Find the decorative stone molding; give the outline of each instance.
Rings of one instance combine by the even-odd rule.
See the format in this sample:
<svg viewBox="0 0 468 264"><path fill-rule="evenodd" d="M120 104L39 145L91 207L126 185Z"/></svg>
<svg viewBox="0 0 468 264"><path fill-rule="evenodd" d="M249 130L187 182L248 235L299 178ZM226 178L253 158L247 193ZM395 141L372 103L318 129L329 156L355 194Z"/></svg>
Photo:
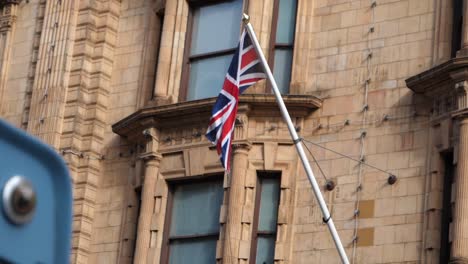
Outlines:
<svg viewBox="0 0 468 264"><path fill-rule="evenodd" d="M0 4L0 32L4 32L10 30L12 26L16 20L17 12L17 6L19 3L19 1L10 1L12 2Z"/></svg>
<svg viewBox="0 0 468 264"><path fill-rule="evenodd" d="M0 3L0 8L2 8L6 6L13 5L17 5L22 1L20 0L1 0Z"/></svg>
<svg viewBox="0 0 468 264"><path fill-rule="evenodd" d="M468 253L466 249L468 245L468 194L466 190L468 189L468 119L465 114L463 119L460 119L459 126L458 154L455 184L455 203L453 209L453 234L451 254L453 260L468 260ZM460 262L458 261L454 263L468 263L468 262Z"/></svg>
<svg viewBox="0 0 468 264"><path fill-rule="evenodd" d="M457 101L458 105L457 106L458 109L456 110L461 110L467 108L468 104L467 99L467 93L468 85L467 81L461 81L463 82L456 83L455 86Z"/></svg>
<svg viewBox="0 0 468 264"><path fill-rule="evenodd" d="M12 46L12 39L14 35L14 27L17 17L18 5L22 0L4 0L0 2L0 102L2 101L3 93L7 78L10 61L10 57Z"/></svg>
<svg viewBox="0 0 468 264"><path fill-rule="evenodd" d="M456 110L453 112L452 116L458 118L463 118L468 116L468 99L467 95L468 87L468 81L462 81L455 84L456 96Z"/></svg>
<svg viewBox="0 0 468 264"><path fill-rule="evenodd" d="M468 57L457 57L410 78L406 80L407 86L416 93L426 95L432 102L432 118L433 124L431 128L433 132L433 157L440 157L440 151L450 150L454 152L454 161L457 160L457 166L455 182L454 205L452 227L453 233L451 251L451 259L450 263L468 263L468 254L465 249L468 244L468 196L466 192L468 185L468 105L467 97L468 83ZM427 222L440 222L440 218L433 214L427 213L425 220ZM450 135L450 128L452 123L458 124L457 129ZM433 232L440 232L440 230L429 230L428 234ZM425 249L430 243L431 236L426 243ZM432 166L436 166L433 161ZM436 176L443 177L441 174Z"/></svg>
<svg viewBox="0 0 468 264"><path fill-rule="evenodd" d="M448 263L453 264L468 264L468 259L466 258L454 258Z"/></svg>
<svg viewBox="0 0 468 264"><path fill-rule="evenodd" d="M458 58L455 58L412 77L408 78L406 81L407 86L417 94L423 94L432 100L432 119L437 119L445 116L451 118L465 112L467 109L468 104L466 95L468 75L468 57L462 57Z"/></svg>
<svg viewBox="0 0 468 264"><path fill-rule="evenodd" d="M159 144L159 134L157 130L153 128L145 130L144 134L147 139L146 148L146 152L140 155L140 158L145 161L144 183L142 187L141 201L137 233L134 260L135 263L147 263L148 255L151 246L150 241L151 237L152 223L155 200L155 191L158 180L158 176L162 157L158 152Z"/></svg>
<svg viewBox="0 0 468 264"><path fill-rule="evenodd" d="M162 135L161 140L163 145L167 145L164 141L171 141L172 145L185 144L187 140L175 140L176 136L180 137L184 136L187 139L190 135L200 137L203 142L203 137L211 112L212 106L214 105L216 98L206 99L166 105L146 107L136 112L114 124L112 128L114 132L132 141L141 141L143 136L142 131L149 127L153 127L160 128ZM248 117L255 116L269 116L282 118L273 95L265 94L249 94L240 96L237 127L243 127L247 125ZM309 114L314 110L321 107L321 100L314 96L308 95L289 95L283 97L286 105L291 115L295 117L303 117ZM199 127L201 135L193 132ZM180 131L180 128L191 130L184 132Z"/></svg>
<svg viewBox="0 0 468 264"><path fill-rule="evenodd" d="M41 31L40 38L35 39L34 45L38 52L34 55L35 67L31 75L31 95L28 100L27 131L37 136L55 149L73 149L90 156L102 156L109 98L111 87L110 80L113 66L121 4L120 0L98 1L85 1L62 0L58 1L39 1L38 19L42 17L42 22L37 24ZM93 253L90 249L95 235L94 222L98 206L96 197L99 193L104 168L102 159L78 159L68 154L65 158L74 184L74 220L72 239L71 263L88 263Z"/></svg>
<svg viewBox="0 0 468 264"><path fill-rule="evenodd" d="M281 200L279 209L278 236L276 259L281 261L289 258L287 246L291 239L292 217L291 210L294 196L291 192L294 180L292 176L296 162L294 146L287 131L282 129L284 125L273 94L241 95L238 110L233 143L233 168L231 177L225 176L224 183L226 203L222 206L220 220L222 227L221 235L217 245L217 259L222 259L222 263L237 263L248 260L250 252L251 226L254 206L257 171L281 171ZM143 108L113 125L113 131L131 142L145 143L148 137L158 136L158 151L147 149L147 153L160 152L162 156L158 171L158 181L154 180L155 173L145 174L143 193L147 184L155 184L157 189L164 189L166 185L160 182L195 178L205 175L220 175L224 172L215 149L205 138L204 135L216 97L201 100ZM288 95L283 98L292 117L300 120L321 106L321 100L310 95ZM144 224L139 224L137 251L135 255L135 263L145 262L150 256L151 248L147 249L150 234L149 221L146 217ZM250 161L257 158L258 149L259 145L264 146L263 160L256 161L256 166ZM152 217L162 226L164 219L161 215ZM156 240L160 241L162 232L158 232ZM223 246L227 244L233 246L233 251ZM160 262L157 257L150 260ZM144 217L141 211L140 218Z"/></svg>

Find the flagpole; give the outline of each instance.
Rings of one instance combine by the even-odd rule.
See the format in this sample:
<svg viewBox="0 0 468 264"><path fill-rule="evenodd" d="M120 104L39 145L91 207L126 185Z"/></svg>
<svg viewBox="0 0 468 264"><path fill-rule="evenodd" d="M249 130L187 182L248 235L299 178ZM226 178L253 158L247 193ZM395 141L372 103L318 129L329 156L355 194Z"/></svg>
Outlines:
<svg viewBox="0 0 468 264"><path fill-rule="evenodd" d="M255 49L264 67L266 74L271 85L282 115L287 125L289 131L301 160L313 190L322 212L323 220L328 226L330 232L341 259L342 263L349 264L347 256L330 214L317 182L315 178L304 150L301 144L301 140L298 136L287 109L280 93L273 75L269 67L249 20L249 16L247 14L243 14L243 21L246 27L247 31L251 38Z"/></svg>

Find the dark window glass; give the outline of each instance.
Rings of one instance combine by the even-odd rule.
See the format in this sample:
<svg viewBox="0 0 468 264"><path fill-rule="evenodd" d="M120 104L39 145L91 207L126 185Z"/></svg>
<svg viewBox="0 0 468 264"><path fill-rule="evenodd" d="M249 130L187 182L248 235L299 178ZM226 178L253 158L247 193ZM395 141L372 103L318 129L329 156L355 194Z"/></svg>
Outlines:
<svg viewBox="0 0 468 264"><path fill-rule="evenodd" d="M289 89L291 78L292 65L296 18L297 2L296 0L276 0L275 5L276 10L274 12L277 16L277 20L273 22L273 30L276 26L276 32L272 32L272 36L274 39L273 46L273 51L271 54L270 65L273 69L273 73L279 89L282 94L286 94L289 93Z"/></svg>
<svg viewBox="0 0 468 264"><path fill-rule="evenodd" d="M192 15L192 31L190 45L190 51L188 61L190 69L189 74L188 88L186 100L193 100L217 96L223 84L225 75L235 49L239 41L243 2L240 0L234 0L194 8Z"/></svg>
<svg viewBox="0 0 468 264"><path fill-rule="evenodd" d="M463 0L453 0L453 18L452 31L451 52L451 58L452 58L456 57L456 53L460 50L461 46L462 39L463 17Z"/></svg>
<svg viewBox="0 0 468 264"><path fill-rule="evenodd" d="M444 165L444 175L443 198L442 216L441 223L441 232L440 255L440 259L439 263L449 263L451 250L450 231L450 225L452 221L452 188L454 176L453 154L451 152L443 155Z"/></svg>
<svg viewBox="0 0 468 264"><path fill-rule="evenodd" d="M169 263L173 264L196 263L216 263L216 244L219 234L219 218L220 210L223 198L223 188L221 180L216 182L190 183L178 184L172 187L172 203L169 233L168 241L169 245Z"/></svg>
<svg viewBox="0 0 468 264"><path fill-rule="evenodd" d="M253 236L253 243L251 255L251 263L263 264L266 263L274 263L274 257L277 226L277 219L280 194L280 179L277 174L275 178L271 175L267 175L259 178L256 202Z"/></svg>

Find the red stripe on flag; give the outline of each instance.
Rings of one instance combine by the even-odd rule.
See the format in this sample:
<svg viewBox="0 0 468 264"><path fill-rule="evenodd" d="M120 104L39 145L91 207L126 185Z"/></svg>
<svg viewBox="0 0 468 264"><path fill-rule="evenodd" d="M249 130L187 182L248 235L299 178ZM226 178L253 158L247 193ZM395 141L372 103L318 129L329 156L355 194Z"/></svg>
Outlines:
<svg viewBox="0 0 468 264"><path fill-rule="evenodd" d="M244 86L242 85L249 83L253 83L261 80L265 78L249 78L251 79L246 79L241 81L240 84L240 86Z"/></svg>
<svg viewBox="0 0 468 264"><path fill-rule="evenodd" d="M236 98L238 97L239 92L239 88L233 83L228 79L226 78L223 85L223 90L231 95Z"/></svg>
<svg viewBox="0 0 468 264"><path fill-rule="evenodd" d="M249 51L242 55L241 64L241 69L242 69L247 65L251 63L253 61L257 59L257 56L254 48L251 48Z"/></svg>
<svg viewBox="0 0 468 264"><path fill-rule="evenodd" d="M219 112L214 116L210 119L209 126L210 126L225 114L229 109L229 107L225 107L222 111Z"/></svg>

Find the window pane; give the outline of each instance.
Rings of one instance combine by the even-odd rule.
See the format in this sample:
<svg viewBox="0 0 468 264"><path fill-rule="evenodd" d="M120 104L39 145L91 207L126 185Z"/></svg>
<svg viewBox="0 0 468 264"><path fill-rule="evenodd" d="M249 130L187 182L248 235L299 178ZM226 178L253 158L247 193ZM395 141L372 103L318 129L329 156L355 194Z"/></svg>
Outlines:
<svg viewBox="0 0 468 264"><path fill-rule="evenodd" d="M216 239L200 239L195 241L173 241L170 246L170 252L169 263L172 264L205 263L216 263Z"/></svg>
<svg viewBox="0 0 468 264"><path fill-rule="evenodd" d="M274 262L275 238L274 236L259 236L257 240L256 264L273 264Z"/></svg>
<svg viewBox="0 0 468 264"><path fill-rule="evenodd" d="M193 28L191 48L191 55L199 54L227 49L236 47L239 39L242 13L242 0L235 0L213 5L203 6L194 10Z"/></svg>
<svg viewBox="0 0 468 264"><path fill-rule="evenodd" d="M297 3L296 0L279 0L279 4L278 19L277 26L276 43L291 44L293 43L294 37L295 26L296 18L296 7Z"/></svg>
<svg viewBox="0 0 468 264"><path fill-rule="evenodd" d="M291 79L292 57L292 50L288 49L276 49L275 51L274 66L273 73L279 89L282 94L289 94L289 88Z"/></svg>
<svg viewBox="0 0 468 264"><path fill-rule="evenodd" d="M260 210L259 222L258 231L265 231L276 232L277 216L278 212L279 192L279 179L271 179L265 178L261 180L261 187Z"/></svg>
<svg viewBox="0 0 468 264"><path fill-rule="evenodd" d="M223 197L223 188L221 182L210 182L208 183L195 183L179 185L175 188L173 202L170 236L181 236L202 234L215 233L219 231L219 219L220 209Z"/></svg>
<svg viewBox="0 0 468 264"><path fill-rule="evenodd" d="M222 87L229 64L232 58L232 54L218 57L201 60L191 63L190 68L190 75L189 88L187 98L187 100L193 100L217 96Z"/></svg>

